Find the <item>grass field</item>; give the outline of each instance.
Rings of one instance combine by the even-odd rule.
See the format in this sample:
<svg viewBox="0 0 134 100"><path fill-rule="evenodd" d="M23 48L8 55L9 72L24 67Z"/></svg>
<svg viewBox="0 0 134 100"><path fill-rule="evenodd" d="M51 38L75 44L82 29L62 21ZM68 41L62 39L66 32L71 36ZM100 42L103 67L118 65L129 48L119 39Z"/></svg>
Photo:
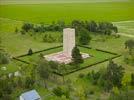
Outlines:
<svg viewBox="0 0 134 100"><path fill-rule="evenodd" d="M20 28L22 24L22 22L21 21L17 21L6 19L1 18L0 21L0 36L2 40L2 45L7 52L12 56L15 56L27 53L28 49L31 48L33 49L33 51L41 50L42 49L49 48L55 46L60 45L60 43L45 43L41 41L41 38L39 42L39 39L37 40L32 37L28 35L22 35L19 33L16 34L14 31L16 26L17 27Z"/></svg>
<svg viewBox="0 0 134 100"><path fill-rule="evenodd" d="M31 4L9 5L0 5L0 17L4 18L8 18L12 19L25 21L37 23L43 22L46 23L51 23L52 21L63 20L68 23L72 20L75 19L87 20L106 21L117 21L130 20L134 20L134 13L133 15L134 9L134 3L128 2L103 2L99 3L70 3L54 4L56 3L50 4Z"/></svg>
<svg viewBox="0 0 134 100"><path fill-rule="evenodd" d="M91 57L88 58L84 60L84 63L80 64L80 67L83 68L99 62L103 61L107 59L109 59L113 57L118 56L116 55L100 51L98 51L94 49L90 49L82 47L79 47L79 48L81 52L89 54ZM20 59L27 62L34 64L37 64L35 63L39 60L40 56L40 53L44 54L42 55L47 55L52 53L61 52L63 48L62 47L58 47L60 48L57 48L49 50L34 54L30 56L26 56L18 58ZM71 72L72 70L68 69L70 70L66 72ZM72 69L74 70L76 69Z"/></svg>
<svg viewBox="0 0 134 100"><path fill-rule="evenodd" d="M120 33L131 34L129 35L134 35L134 21L124 21L120 22L116 22L113 24L117 26Z"/></svg>

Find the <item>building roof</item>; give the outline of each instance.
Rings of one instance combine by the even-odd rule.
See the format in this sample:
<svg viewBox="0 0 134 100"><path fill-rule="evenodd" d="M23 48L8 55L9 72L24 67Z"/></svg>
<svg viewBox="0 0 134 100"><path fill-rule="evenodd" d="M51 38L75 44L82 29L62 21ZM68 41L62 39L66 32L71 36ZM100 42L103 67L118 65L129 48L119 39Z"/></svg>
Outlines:
<svg viewBox="0 0 134 100"><path fill-rule="evenodd" d="M35 91L37 90L33 90L26 92L22 94L21 95L24 100L39 100L40 98L39 94Z"/></svg>

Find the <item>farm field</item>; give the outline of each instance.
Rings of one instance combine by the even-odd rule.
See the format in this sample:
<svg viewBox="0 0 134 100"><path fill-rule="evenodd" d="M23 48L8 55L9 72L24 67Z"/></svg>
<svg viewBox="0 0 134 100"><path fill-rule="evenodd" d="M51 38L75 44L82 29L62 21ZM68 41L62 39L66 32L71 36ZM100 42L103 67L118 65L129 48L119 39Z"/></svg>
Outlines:
<svg viewBox="0 0 134 100"><path fill-rule="evenodd" d="M83 20L87 20L106 21L120 21L133 20L134 18L134 16L132 12L134 12L134 9L133 2L104 2L100 3L79 3L75 3L67 4L69 3L55 4L29 4L11 5L0 5L0 13L1 11L0 17L4 18L8 18L16 20L26 21L28 22L39 23L43 22L47 24L51 23L54 21L62 20L68 23L75 19Z"/></svg>

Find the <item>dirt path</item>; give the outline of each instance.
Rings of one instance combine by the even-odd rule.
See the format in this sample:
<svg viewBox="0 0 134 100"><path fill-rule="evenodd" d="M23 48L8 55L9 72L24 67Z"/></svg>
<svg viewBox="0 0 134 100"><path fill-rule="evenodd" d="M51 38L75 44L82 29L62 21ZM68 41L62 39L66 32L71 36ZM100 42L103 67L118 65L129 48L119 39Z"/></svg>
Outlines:
<svg viewBox="0 0 134 100"><path fill-rule="evenodd" d="M134 35L132 35L124 33L116 33L122 36L133 38L134 38Z"/></svg>

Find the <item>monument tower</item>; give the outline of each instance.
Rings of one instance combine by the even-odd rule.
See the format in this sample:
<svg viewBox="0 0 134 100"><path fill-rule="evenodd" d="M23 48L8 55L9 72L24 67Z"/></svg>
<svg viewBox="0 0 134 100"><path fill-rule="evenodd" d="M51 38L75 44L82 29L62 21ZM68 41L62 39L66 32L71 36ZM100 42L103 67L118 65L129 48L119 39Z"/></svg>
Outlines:
<svg viewBox="0 0 134 100"><path fill-rule="evenodd" d="M69 63L72 61L72 55L71 57L72 53L72 50L75 46L75 29L71 28L67 28L63 29L63 50L62 51L50 54L44 56L45 59L49 61L56 61L56 62L68 64ZM83 53L81 53L83 58L85 58L89 57L89 54Z"/></svg>
<svg viewBox="0 0 134 100"><path fill-rule="evenodd" d="M75 29L69 28L65 28L63 31L63 52L69 56L70 58L71 56L72 50L75 46Z"/></svg>

